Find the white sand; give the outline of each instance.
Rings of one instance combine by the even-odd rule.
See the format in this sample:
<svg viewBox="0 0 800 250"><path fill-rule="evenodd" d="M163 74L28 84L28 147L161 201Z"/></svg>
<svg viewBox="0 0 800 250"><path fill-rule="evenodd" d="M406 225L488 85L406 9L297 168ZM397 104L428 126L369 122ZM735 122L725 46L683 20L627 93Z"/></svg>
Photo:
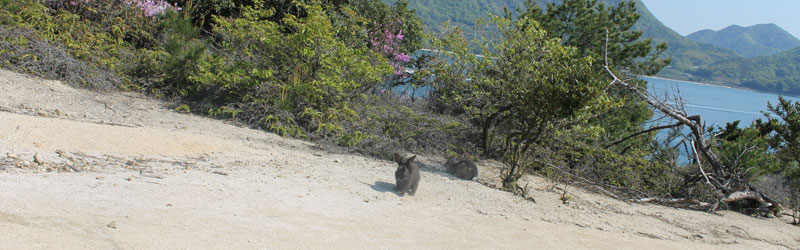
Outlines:
<svg viewBox="0 0 800 250"><path fill-rule="evenodd" d="M0 249L372 249L759 249L800 249L800 228L788 224L790 218L756 218L725 211L717 215L653 205L632 204L570 187L574 200L567 205L561 204L558 193L548 190L548 181L537 177L526 178L537 204L475 182L461 180L431 169L442 159L435 157L420 157L425 165L418 195L401 197L392 192L396 163L350 155L338 155L315 149L311 143L282 138L276 135L226 124L221 121L172 112L161 103L131 93L99 94L0 70L0 243ZM496 163L479 163L482 181L496 180ZM32 163L34 153L39 153L46 165ZM48 171L71 167L83 172Z"/></svg>

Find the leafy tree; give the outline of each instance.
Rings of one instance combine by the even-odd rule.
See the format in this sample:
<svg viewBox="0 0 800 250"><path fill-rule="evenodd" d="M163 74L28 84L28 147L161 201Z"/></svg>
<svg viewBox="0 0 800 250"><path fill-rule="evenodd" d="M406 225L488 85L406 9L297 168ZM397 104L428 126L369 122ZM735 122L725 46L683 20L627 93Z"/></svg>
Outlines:
<svg viewBox="0 0 800 250"><path fill-rule="evenodd" d="M739 121L728 123L723 127L717 128L715 148L722 163L726 166L735 171L742 172L746 178L750 179L755 177L764 173L775 172L778 168L779 164L776 158L769 150L769 135L772 130L771 123L765 123L760 119L753 122L750 127L740 128Z"/></svg>
<svg viewBox="0 0 800 250"><path fill-rule="evenodd" d="M592 57L597 63L592 64L595 72L604 72L603 64L606 59L606 50L608 64L613 66L613 70L633 76L640 75L654 75L669 63L670 59L661 58L667 46L663 43L653 48L651 39L641 39L642 32L631 29L641 16L636 13L636 5L634 1L622 1L616 6L608 6L595 0L565 0L558 3L548 3L545 8L532 1L526 2L527 10L521 11L520 18L526 17L540 22L542 27L552 37L560 38L564 45L576 47L581 55ZM616 100L616 105L607 105L608 109L596 113L591 124L604 128L606 133L602 139L607 143L639 131L643 125L652 115L651 109L643 102L634 97L627 90L611 89L608 94ZM637 137L614 146L621 152L646 151L652 152L652 137ZM632 80L641 88L646 88L644 81Z"/></svg>
<svg viewBox="0 0 800 250"><path fill-rule="evenodd" d="M309 11L306 6L319 6L323 8L324 14L328 16L337 35L340 40L360 44L356 46L366 46L369 39L368 31L382 24L392 21L401 20L406 39L402 43L403 51L412 52L420 48L422 42L421 38L423 33L421 21L414 10L408 8L408 3L404 0L396 1L393 5L389 5L380 0L206 0L202 1L192 0L179 0L177 5L192 7L192 18L195 25L201 26L209 30L216 24L213 17L224 18L231 18L240 17L248 8L273 10L273 14L262 18L285 26L284 20L288 16L303 18L308 17ZM292 32L288 27L283 27L283 32Z"/></svg>
<svg viewBox="0 0 800 250"><path fill-rule="evenodd" d="M463 38L458 31L450 34L451 41L438 41L434 43L455 54L441 53L440 72L434 72L437 83L434 94L445 106L454 107L453 113L463 112L482 128L481 138L484 152L490 155L501 155L510 168L504 175L504 187L512 188L523 172L521 164L528 155L532 146L539 142L540 137L558 125L559 121L573 117L595 101L600 95L604 84L592 68L593 58L581 55L576 48L562 45L559 39L549 37L536 21L524 17L514 21L505 18L493 16L489 24L498 31L493 38L481 40L482 56L471 55ZM499 145L496 151L492 145Z"/></svg>
<svg viewBox="0 0 800 250"><path fill-rule="evenodd" d="M780 119L772 118L770 120L774 133L770 141L770 145L775 149L777 155L781 162L781 170L787 175L794 179L800 179L800 102L793 102L783 97L779 97L779 101L776 105L768 104L768 110L777 116Z"/></svg>
<svg viewBox="0 0 800 250"><path fill-rule="evenodd" d="M563 0L560 4L548 3L544 9L535 2L531 1L526 2L527 10L521 12L520 17L527 17L540 22L542 28L547 31L550 36L560 38L565 45L577 47L582 56L590 56L599 62L605 57L606 45L606 34L608 38L607 48L608 54L608 63L617 69L635 74L654 75L669 63L669 59L663 60L660 56L667 48L665 43L660 44L653 50L651 39L641 39L642 32L631 29L641 16L636 13L636 5L634 1L622 1L615 7L607 7L604 3L600 3L596 0ZM596 69L602 70L602 63L594 65Z"/></svg>
<svg viewBox="0 0 800 250"><path fill-rule="evenodd" d="M184 97L189 94L189 88L193 87L189 81L189 76L196 72L197 61L204 56L207 47L204 40L200 39L200 31L199 27L193 26L188 18L177 12L173 11L169 11L161 24L165 32L167 39L163 46L166 53L163 64L164 81L171 90Z"/></svg>

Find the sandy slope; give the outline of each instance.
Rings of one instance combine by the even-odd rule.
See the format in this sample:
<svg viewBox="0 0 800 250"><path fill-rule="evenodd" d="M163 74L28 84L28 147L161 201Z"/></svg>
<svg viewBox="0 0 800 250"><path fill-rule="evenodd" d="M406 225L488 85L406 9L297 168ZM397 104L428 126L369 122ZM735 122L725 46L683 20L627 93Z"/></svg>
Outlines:
<svg viewBox="0 0 800 250"><path fill-rule="evenodd" d="M437 171L439 158L423 156L424 169L420 190L415 197L400 197L392 192L395 163L322 151L308 143L231 125L219 121L170 111L163 104L129 93L101 95L0 70L0 249L116 249L252 249L256 248L435 249L655 249L800 249L800 228L788 225L788 218L754 218L727 211L717 215L650 205L631 204L572 188L574 201L563 206L556 193L549 191L547 181L536 177L529 178L536 204L474 182L459 180ZM483 181L494 178L490 163L479 164ZM33 154L39 153L44 164L33 163Z"/></svg>

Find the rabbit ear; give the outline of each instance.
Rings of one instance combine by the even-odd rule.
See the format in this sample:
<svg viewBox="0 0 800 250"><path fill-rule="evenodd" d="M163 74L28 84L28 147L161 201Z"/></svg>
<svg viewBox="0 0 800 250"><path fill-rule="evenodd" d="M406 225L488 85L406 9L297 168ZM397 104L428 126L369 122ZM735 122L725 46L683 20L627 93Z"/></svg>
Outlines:
<svg viewBox="0 0 800 250"><path fill-rule="evenodd" d="M414 161L416 157L416 155L413 156L406 161L405 165L411 165Z"/></svg>
<svg viewBox="0 0 800 250"><path fill-rule="evenodd" d="M402 163L403 161L401 156L397 153L395 153L394 156L395 156L395 160L399 163Z"/></svg>

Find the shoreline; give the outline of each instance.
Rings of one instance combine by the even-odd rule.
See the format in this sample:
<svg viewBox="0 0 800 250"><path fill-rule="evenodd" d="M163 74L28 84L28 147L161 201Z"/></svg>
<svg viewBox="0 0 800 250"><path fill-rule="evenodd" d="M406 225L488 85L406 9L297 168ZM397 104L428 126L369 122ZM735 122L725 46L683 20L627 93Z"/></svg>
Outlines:
<svg viewBox="0 0 800 250"><path fill-rule="evenodd" d="M673 81L683 82L693 84L710 86L742 90L761 93L770 94L779 96L795 98L796 99L800 99L800 96L790 95L782 93L775 92L755 89L743 87L727 85L716 84L700 82L685 80L681 80L661 77L641 75L640 77L652 78L655 79Z"/></svg>
<svg viewBox="0 0 800 250"><path fill-rule="evenodd" d="M716 86L728 88L747 89L749 88L734 87L726 85L721 85L709 83L700 82L685 80L674 79L661 77L653 76L649 76L643 75L639 77L641 77L652 78L662 80L677 81L695 84L702 85Z"/></svg>

